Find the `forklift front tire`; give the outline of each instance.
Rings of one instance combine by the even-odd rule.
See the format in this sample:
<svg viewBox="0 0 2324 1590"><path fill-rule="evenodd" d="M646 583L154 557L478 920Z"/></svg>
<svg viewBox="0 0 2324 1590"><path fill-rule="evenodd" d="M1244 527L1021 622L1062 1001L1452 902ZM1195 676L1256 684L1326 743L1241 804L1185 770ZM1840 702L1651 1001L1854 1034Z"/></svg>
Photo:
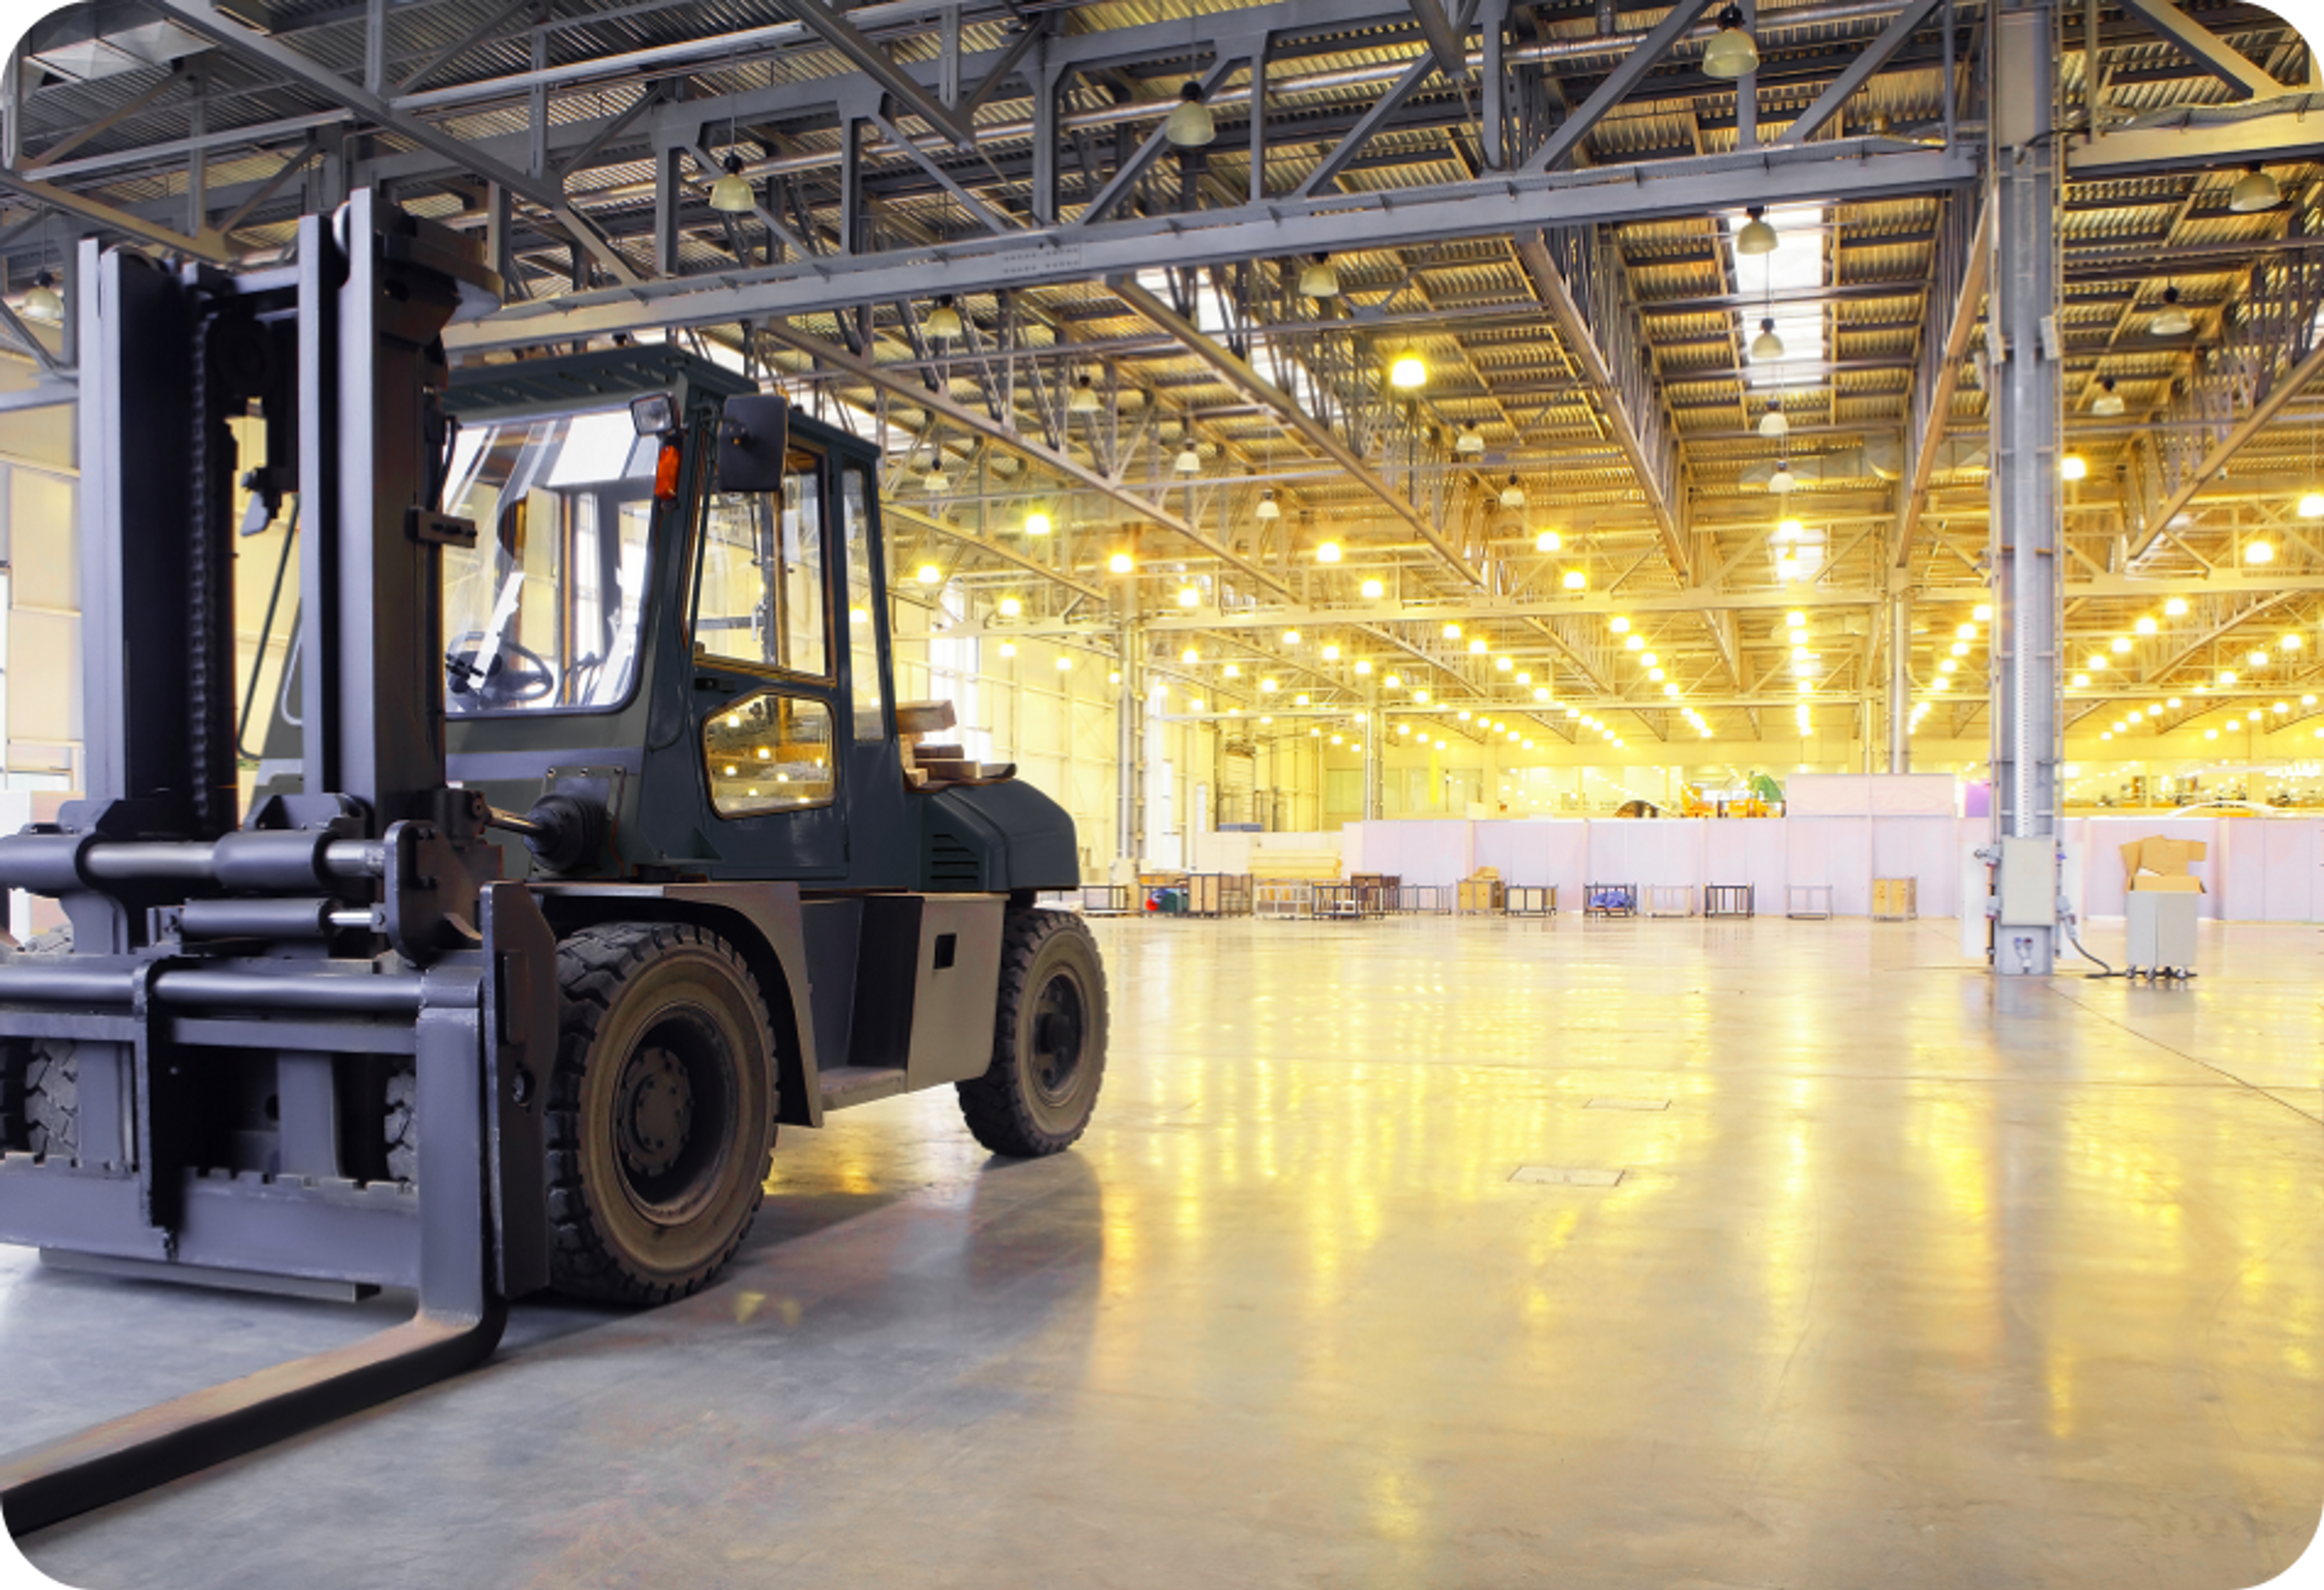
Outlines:
<svg viewBox="0 0 2324 1590"><path fill-rule="evenodd" d="M1026 1158L1054 1154L1070 1146L1085 1131L1102 1086L1107 1042L1107 987L1102 958L1089 929L1078 913L1035 908L1010 912L1005 924L992 1059L983 1076L956 1085L965 1121L980 1143L996 1155Z"/></svg>
<svg viewBox="0 0 2324 1590"><path fill-rule="evenodd" d="M774 1039L757 983L737 949L716 934L692 923L632 922L584 928L559 944L560 1037L549 1101L548 1188L553 1285L568 1295L629 1304L660 1304L698 1291L725 1265L751 1226L761 1197L775 1132Z"/></svg>

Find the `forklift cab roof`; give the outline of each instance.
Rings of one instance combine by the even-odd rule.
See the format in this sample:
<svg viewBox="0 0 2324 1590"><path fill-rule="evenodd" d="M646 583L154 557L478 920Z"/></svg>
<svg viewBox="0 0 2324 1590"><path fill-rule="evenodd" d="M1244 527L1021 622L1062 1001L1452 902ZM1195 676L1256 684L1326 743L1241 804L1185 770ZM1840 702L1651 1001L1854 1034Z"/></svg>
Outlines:
<svg viewBox="0 0 2324 1590"><path fill-rule="evenodd" d="M444 406L465 421L484 418L510 418L627 403L635 397L667 393L676 396L680 414L759 389L754 382L680 348L665 344L631 347L520 363L466 366L454 371Z"/></svg>

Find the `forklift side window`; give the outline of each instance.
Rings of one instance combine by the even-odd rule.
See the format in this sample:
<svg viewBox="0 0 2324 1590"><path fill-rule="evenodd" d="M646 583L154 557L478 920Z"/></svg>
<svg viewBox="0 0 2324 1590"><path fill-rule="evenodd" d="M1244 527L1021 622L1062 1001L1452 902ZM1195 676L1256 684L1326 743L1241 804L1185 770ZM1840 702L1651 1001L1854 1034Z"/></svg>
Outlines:
<svg viewBox="0 0 2324 1590"><path fill-rule="evenodd" d="M882 674L880 666L874 605L876 599L872 564L871 528L867 504L869 487L865 471L859 466L848 466L842 474L841 493L844 544L854 738L860 742L879 742L886 738Z"/></svg>
<svg viewBox="0 0 2324 1590"><path fill-rule="evenodd" d="M464 426L456 442L446 495L447 511L479 525L475 548L446 547L443 556L447 712L455 715L614 707L628 698L635 676L647 569L655 443L637 436L625 408Z"/></svg>
<svg viewBox="0 0 2324 1590"><path fill-rule="evenodd" d="M820 700L763 691L739 699L706 720L703 744L713 807L721 818L743 818L831 803L835 791L833 723L830 707Z"/></svg>
<svg viewBox="0 0 2324 1590"><path fill-rule="evenodd" d="M779 497L770 493L720 494L711 496L706 513L695 633L696 644L710 655L822 678L832 674L826 614L826 561L820 459L812 453L793 449Z"/></svg>

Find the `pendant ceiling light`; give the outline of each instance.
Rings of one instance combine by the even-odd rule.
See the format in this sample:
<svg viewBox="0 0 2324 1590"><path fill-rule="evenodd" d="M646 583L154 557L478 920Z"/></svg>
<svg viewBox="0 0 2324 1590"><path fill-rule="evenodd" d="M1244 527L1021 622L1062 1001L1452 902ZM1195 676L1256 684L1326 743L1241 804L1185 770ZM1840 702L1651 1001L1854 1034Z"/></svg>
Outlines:
<svg viewBox="0 0 2324 1590"><path fill-rule="evenodd" d="M1391 387L1398 391L1416 392L1425 385L1428 376L1426 366L1416 352L1407 349L1395 356L1390 365L1388 378Z"/></svg>
<svg viewBox="0 0 2324 1590"><path fill-rule="evenodd" d="M2122 415L2126 411L2126 401L2116 392L2116 381L2109 376L2101 380L2101 393L2091 402L2091 411L2095 416L2110 418Z"/></svg>
<svg viewBox="0 0 2324 1590"><path fill-rule="evenodd" d="M1797 480L1789 469L1787 461L1779 461L1775 471L1768 483L1769 490L1778 495L1787 495L1796 487Z"/></svg>
<svg viewBox="0 0 2324 1590"><path fill-rule="evenodd" d="M1195 442L1189 436L1183 444L1174 461L1174 471L1180 475L1192 475L1199 473L1201 467L1201 459Z"/></svg>
<svg viewBox="0 0 2324 1590"><path fill-rule="evenodd" d="M2230 194L2229 208L2232 212L2241 214L2259 213L2277 208L2282 203L2282 195L2279 182L2255 162L2248 165L2234 185Z"/></svg>
<svg viewBox="0 0 2324 1590"><path fill-rule="evenodd" d="M952 295L946 294L938 298L937 306L927 317L924 326L925 332L930 337L948 340L958 338L963 335L964 324Z"/></svg>
<svg viewBox="0 0 2324 1590"><path fill-rule="evenodd" d="M51 272L44 267L35 274L33 285L25 297L23 310L26 319L53 324L62 322L64 305Z"/></svg>
<svg viewBox="0 0 2324 1590"><path fill-rule="evenodd" d="M1516 473L1512 472L1506 485L1499 495L1499 503L1502 507L1515 509L1524 507L1526 499Z"/></svg>
<svg viewBox="0 0 2324 1590"><path fill-rule="evenodd" d="M1705 47L1701 66L1705 75L1730 81L1756 70L1760 60L1755 38L1743 27L1744 17L1738 6L1731 4L1724 7L1717 16L1720 30Z"/></svg>
<svg viewBox="0 0 2324 1590"><path fill-rule="evenodd" d="M1456 455L1466 458L1480 456L1484 450L1484 440L1475 426L1462 426L1457 436L1454 446Z"/></svg>
<svg viewBox="0 0 2324 1590"><path fill-rule="evenodd" d="M1773 439L1786 437L1790 431L1790 422L1781 405L1781 398L1771 398L1767 410L1758 423L1757 431L1761 437Z"/></svg>
<svg viewBox="0 0 2324 1590"><path fill-rule="evenodd" d="M727 214L748 214L755 208L755 200L751 183L742 175L743 164L740 155L730 153L724 161L723 173L712 186L708 202L714 210Z"/></svg>
<svg viewBox="0 0 2324 1590"><path fill-rule="evenodd" d="M1170 113L1165 123L1165 136L1172 145L1182 148L1198 148L1209 145L1215 138L1215 123L1212 111L1203 103L1201 85L1190 79L1182 85L1180 102Z"/></svg>
<svg viewBox="0 0 2324 1590"><path fill-rule="evenodd" d="M1298 282L1298 291L1303 296L1314 299L1326 299L1337 296L1341 291L1336 271L1328 254L1318 254L1302 269Z"/></svg>
<svg viewBox="0 0 2324 1590"><path fill-rule="evenodd" d="M2151 335L2160 337L2181 336L2191 333L2194 328L2192 319L2180 304L2180 291L2175 285L2167 286L2163 298L2163 308L2156 315L2150 327Z"/></svg>
<svg viewBox="0 0 2324 1590"><path fill-rule="evenodd" d="M931 465L922 481L926 491L932 495L941 494L948 490L950 483L940 461Z"/></svg>
<svg viewBox="0 0 2324 1590"><path fill-rule="evenodd" d="M2301 497L2297 509L2298 516L2305 521L2324 518L2324 493L2310 491Z"/></svg>
<svg viewBox="0 0 2324 1590"><path fill-rule="evenodd" d="M1736 247L1738 254L1747 256L1760 256L1775 253L1780 245L1780 237L1775 228L1764 219L1765 207L1753 205L1747 209L1748 222L1736 235Z"/></svg>
<svg viewBox="0 0 2324 1590"><path fill-rule="evenodd" d="M1099 412L1101 406L1090 376L1084 374L1079 377L1068 398L1067 407L1069 413L1092 414Z"/></svg>
<svg viewBox="0 0 2324 1590"><path fill-rule="evenodd" d="M1760 323L1760 330L1750 345L1749 352L1752 361L1778 361L1785 357L1785 346L1775 329L1775 322L1772 318L1765 318Z"/></svg>
<svg viewBox="0 0 2324 1590"><path fill-rule="evenodd" d="M1255 516L1261 521L1272 521L1280 517L1281 509L1273 491L1269 489L1264 493L1255 510Z"/></svg>

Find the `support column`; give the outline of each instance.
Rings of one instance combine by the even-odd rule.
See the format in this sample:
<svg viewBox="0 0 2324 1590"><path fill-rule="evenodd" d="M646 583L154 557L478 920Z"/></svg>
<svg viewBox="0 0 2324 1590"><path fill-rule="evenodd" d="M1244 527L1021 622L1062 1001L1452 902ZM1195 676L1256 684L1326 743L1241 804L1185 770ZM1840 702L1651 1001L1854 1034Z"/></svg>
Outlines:
<svg viewBox="0 0 2324 1590"><path fill-rule="evenodd" d="M1117 872L1132 874L1142 851L1145 779L1142 683L1143 631L1133 612L1126 613L1119 627L1118 666L1120 680L1117 698L1117 827L1115 855L1118 861L1132 864Z"/></svg>
<svg viewBox="0 0 2324 1590"><path fill-rule="evenodd" d="M1912 690L1911 641L1913 591L1900 581L1892 585L1888 603L1890 630L1888 652L1886 719L1888 744L1887 771L1894 775L1909 772L1909 730Z"/></svg>
<svg viewBox="0 0 2324 1590"><path fill-rule="evenodd" d="M1994 42L1990 170L1994 207L1992 316L2003 343L1993 397L1990 550L1995 612L1991 760L1994 784L1994 836L2010 865L2049 865L2047 852L2005 843L2022 839L2055 840L2059 748L2060 499L2057 474L2061 384L2059 365L2043 356L2042 321L2056 311L2059 269L2057 143L2052 139L2056 32L2055 0L2005 0ZM2054 922L2004 920L1996 933L1995 972L2005 976L2049 975L2054 959ZM2040 898L2030 890L2003 887L2003 898Z"/></svg>
<svg viewBox="0 0 2324 1590"><path fill-rule="evenodd" d="M1364 716L1362 776L1362 819L1368 821L1379 820L1382 815L1382 788L1386 732L1385 716L1375 701Z"/></svg>

